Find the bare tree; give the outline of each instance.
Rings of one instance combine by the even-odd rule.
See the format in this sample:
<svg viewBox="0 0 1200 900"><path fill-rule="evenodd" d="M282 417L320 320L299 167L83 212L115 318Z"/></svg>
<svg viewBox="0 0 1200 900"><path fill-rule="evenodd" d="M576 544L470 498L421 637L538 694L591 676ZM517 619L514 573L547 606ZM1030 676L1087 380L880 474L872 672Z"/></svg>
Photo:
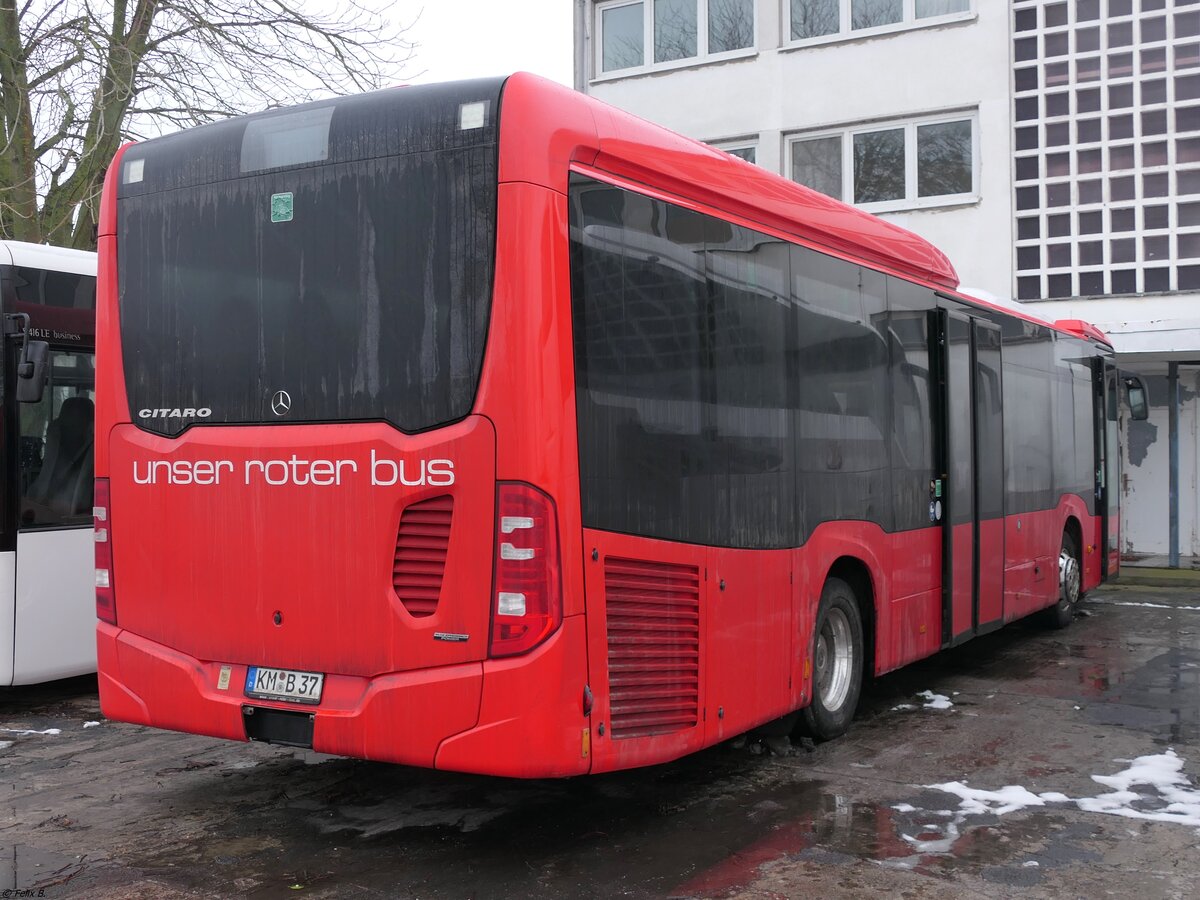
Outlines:
<svg viewBox="0 0 1200 900"><path fill-rule="evenodd" d="M267 107L378 87L412 56L413 45L404 39L404 27L390 23L356 0L307 3L303 0L0 0L0 237L84 248L93 247L98 199L107 165L122 142Z"/></svg>

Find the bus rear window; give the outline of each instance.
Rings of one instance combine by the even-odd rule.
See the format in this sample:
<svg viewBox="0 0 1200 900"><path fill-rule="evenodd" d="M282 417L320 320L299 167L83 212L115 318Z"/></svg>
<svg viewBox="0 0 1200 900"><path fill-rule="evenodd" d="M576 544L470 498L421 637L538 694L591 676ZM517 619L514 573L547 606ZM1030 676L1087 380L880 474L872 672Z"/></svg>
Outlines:
<svg viewBox="0 0 1200 900"><path fill-rule="evenodd" d="M379 92L289 113L196 130L131 148L144 161L142 182L122 185L118 214L120 306L127 382L135 423L150 430L173 435L197 420L170 413L208 409L205 424L384 420L409 433L462 419L472 406L479 376L490 306L497 183L496 100L500 81ZM489 101L483 127L464 132L459 126L460 106L469 99ZM281 392L291 401L286 411L271 401Z"/></svg>

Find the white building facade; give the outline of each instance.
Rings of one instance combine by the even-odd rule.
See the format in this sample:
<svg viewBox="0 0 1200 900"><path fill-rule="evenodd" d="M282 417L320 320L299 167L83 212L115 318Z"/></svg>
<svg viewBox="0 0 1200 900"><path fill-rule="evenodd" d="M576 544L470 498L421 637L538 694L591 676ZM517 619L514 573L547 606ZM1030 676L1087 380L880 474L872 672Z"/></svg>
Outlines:
<svg viewBox="0 0 1200 900"><path fill-rule="evenodd" d="M1027 303L1044 319L1084 318L1111 334L1123 367L1147 376L1152 402L1150 422L1130 424L1126 431L1123 540L1126 559L1189 563L1200 556L1200 131L1200 0L576 0L576 88L894 221L932 241L949 255L967 288Z"/></svg>

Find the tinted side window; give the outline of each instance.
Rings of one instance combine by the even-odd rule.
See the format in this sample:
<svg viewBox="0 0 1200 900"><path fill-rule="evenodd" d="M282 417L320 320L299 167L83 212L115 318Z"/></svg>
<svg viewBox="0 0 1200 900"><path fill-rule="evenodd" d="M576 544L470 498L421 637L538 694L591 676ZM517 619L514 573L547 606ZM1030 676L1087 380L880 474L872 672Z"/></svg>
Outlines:
<svg viewBox="0 0 1200 900"><path fill-rule="evenodd" d="M1082 346L1074 340L1060 339L1055 342L1054 374L1054 437L1055 503L1060 495L1066 493L1079 494L1091 506L1094 499L1094 440L1091 417L1092 413L1091 377L1088 359L1082 355Z"/></svg>
<svg viewBox="0 0 1200 900"><path fill-rule="evenodd" d="M16 299L22 303L71 309L95 310L96 280L94 276L52 271L16 266L12 271Z"/></svg>
<svg viewBox="0 0 1200 900"><path fill-rule="evenodd" d="M729 523L728 543L738 546L784 546L796 542L798 520L795 463L792 453L797 353L796 311L789 294L789 245L783 241L714 220L707 255L709 287L712 304L712 369L715 406L714 432L725 470L726 488L718 494L717 515Z"/></svg>
<svg viewBox="0 0 1200 900"><path fill-rule="evenodd" d="M1005 321L1003 331L1003 395L1018 405L1004 420L1005 441L1007 513L1012 514L1048 508L1053 505L1052 416L1052 390L1047 382L1053 367L1052 332L1042 326L1014 319Z"/></svg>
<svg viewBox="0 0 1200 900"><path fill-rule="evenodd" d="M582 490L585 523L592 527L707 544L713 536L714 474L721 468L711 436L706 433L702 373L708 351L702 333L707 312L703 221L693 221L694 243L674 242L667 238L668 204L590 182L573 194L571 236L573 297ZM686 232L688 223L676 214L672 224Z"/></svg>
<svg viewBox="0 0 1200 900"><path fill-rule="evenodd" d="M878 273L804 248L792 246L792 294L798 306L799 351L798 412L796 420L796 453L808 534L821 521L837 519L864 519L891 528L890 476L887 439L891 429L885 277Z"/></svg>
<svg viewBox="0 0 1200 900"><path fill-rule="evenodd" d="M929 481L934 470L931 406L932 390L929 355L929 312L936 305L933 291L890 277L887 286L890 313L888 338L891 346L891 384L893 400L893 434L891 448L895 526L898 531L929 526Z"/></svg>
<svg viewBox="0 0 1200 900"><path fill-rule="evenodd" d="M23 266L5 267L4 278L8 285L4 300L5 312L29 315L30 337L61 345L90 346L94 340L96 280L95 275L83 275Z"/></svg>
<svg viewBox="0 0 1200 900"><path fill-rule="evenodd" d="M606 530L723 546L768 548L798 546L817 523L831 519L860 519L892 528L888 438L891 433L888 318L884 275L729 223L583 179L572 186L571 253L581 487L585 525ZM922 453L927 452L928 438L914 429Z"/></svg>

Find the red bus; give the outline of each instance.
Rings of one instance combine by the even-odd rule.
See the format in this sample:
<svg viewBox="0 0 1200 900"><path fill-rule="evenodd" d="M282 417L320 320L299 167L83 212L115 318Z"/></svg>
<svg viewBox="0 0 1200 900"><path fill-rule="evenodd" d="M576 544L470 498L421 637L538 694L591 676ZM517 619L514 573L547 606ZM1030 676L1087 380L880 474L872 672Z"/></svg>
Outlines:
<svg viewBox="0 0 1200 900"><path fill-rule="evenodd" d="M1064 626L1081 595L1117 572L1116 371L1104 335L1079 322L1051 325L963 296L948 259L917 236L730 156L528 74L499 79L395 89L256 114L124 147L109 170L100 223L96 471L98 651L102 710L109 718L238 740L263 740L394 763L513 776L564 776L668 761L796 711L809 734L833 739L850 725L864 676L886 672L1040 610Z"/></svg>

